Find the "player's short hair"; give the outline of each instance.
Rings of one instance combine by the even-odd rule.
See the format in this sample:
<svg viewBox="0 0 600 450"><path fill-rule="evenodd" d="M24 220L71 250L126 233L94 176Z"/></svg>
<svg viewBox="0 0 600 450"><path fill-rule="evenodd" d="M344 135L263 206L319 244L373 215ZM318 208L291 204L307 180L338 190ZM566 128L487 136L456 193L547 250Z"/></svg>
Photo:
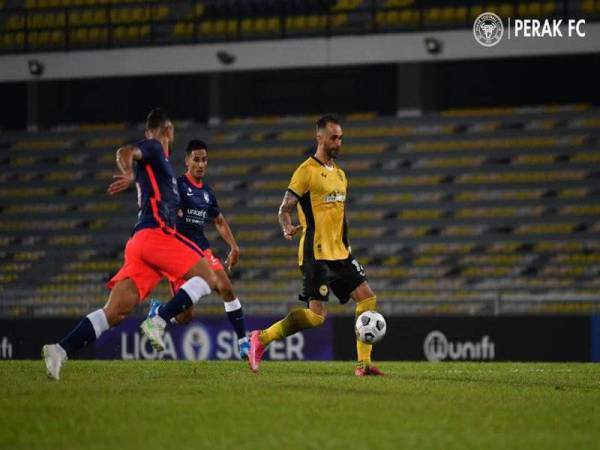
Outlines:
<svg viewBox="0 0 600 450"><path fill-rule="evenodd" d="M204 149L208 151L208 147L204 141L198 139L194 139L189 141L186 148L186 155L190 155L193 150L199 150Z"/></svg>
<svg viewBox="0 0 600 450"><path fill-rule="evenodd" d="M164 126L166 122L170 120L170 118L166 111L160 108L153 108L149 113L146 120L146 129L153 130Z"/></svg>
<svg viewBox="0 0 600 450"><path fill-rule="evenodd" d="M337 125L341 125L339 121L335 116L331 114L328 114L323 116L318 120L316 125L317 131L322 130L320 129L325 129L329 123L332 123Z"/></svg>

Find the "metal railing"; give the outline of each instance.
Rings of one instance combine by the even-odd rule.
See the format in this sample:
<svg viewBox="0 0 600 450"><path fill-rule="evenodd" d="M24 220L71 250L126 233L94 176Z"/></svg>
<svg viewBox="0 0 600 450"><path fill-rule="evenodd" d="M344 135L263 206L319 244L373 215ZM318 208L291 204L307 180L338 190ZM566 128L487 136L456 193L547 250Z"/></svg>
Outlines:
<svg viewBox="0 0 600 450"><path fill-rule="evenodd" d="M412 315L495 315L525 314L540 315L565 314L587 314L600 312L600 295L574 291L489 291L481 290L480 297L476 295L468 299L456 299L448 298L453 289L439 291L439 299L427 299L386 300L384 294L378 298L378 309L387 316ZM33 290L8 290L3 292L0 302L0 317L9 318L21 318L67 316L78 316L103 306L108 296L96 292L87 294L67 292L56 295L56 300L40 299L39 294ZM265 314L282 314L299 306L295 292L274 292L271 300L253 300L251 293L244 292L242 283L238 285L237 291L243 294L245 312L250 315ZM199 311L203 314L222 314L222 300L213 296L201 303ZM354 308L331 302L330 313L334 315L354 315ZM407 296L418 291L406 291ZM139 314L145 313L140 309Z"/></svg>

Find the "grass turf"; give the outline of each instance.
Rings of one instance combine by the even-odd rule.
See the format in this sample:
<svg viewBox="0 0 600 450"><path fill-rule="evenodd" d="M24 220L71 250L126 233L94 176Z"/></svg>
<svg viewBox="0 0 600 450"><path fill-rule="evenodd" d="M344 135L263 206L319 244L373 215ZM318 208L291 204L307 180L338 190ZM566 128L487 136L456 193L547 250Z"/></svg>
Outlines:
<svg viewBox="0 0 600 450"><path fill-rule="evenodd" d="M600 448L600 365L587 364L493 363L451 363L447 364L384 362L379 365L388 375L384 377L354 378L352 362L264 362L259 375L251 374L243 362L123 361L69 361L63 370L61 382L48 381L41 361L0 361L0 449L221 449L337 449L348 448L475 449L538 448L549 449Z"/></svg>

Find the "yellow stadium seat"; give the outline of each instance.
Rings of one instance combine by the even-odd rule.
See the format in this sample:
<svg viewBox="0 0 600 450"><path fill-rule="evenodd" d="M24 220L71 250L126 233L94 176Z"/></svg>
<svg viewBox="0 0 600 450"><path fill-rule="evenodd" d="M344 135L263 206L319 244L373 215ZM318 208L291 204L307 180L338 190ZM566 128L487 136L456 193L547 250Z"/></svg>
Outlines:
<svg viewBox="0 0 600 450"><path fill-rule="evenodd" d="M217 34L225 34L227 30L227 22L224 20L217 20L214 27L214 33Z"/></svg>
<svg viewBox="0 0 600 450"><path fill-rule="evenodd" d="M5 26L7 30L20 30L24 29L24 18L23 16L13 15L14 16L10 16Z"/></svg>
<svg viewBox="0 0 600 450"><path fill-rule="evenodd" d="M101 29L97 28L91 28L89 31L88 39L93 42L98 42L102 40L101 37Z"/></svg>
<svg viewBox="0 0 600 450"><path fill-rule="evenodd" d="M28 45L32 47L37 47L38 45L38 34L36 31L32 31L28 33Z"/></svg>
<svg viewBox="0 0 600 450"><path fill-rule="evenodd" d="M194 17L201 17L204 13L205 8L204 4L200 3L196 3L193 13Z"/></svg>
<svg viewBox="0 0 600 450"><path fill-rule="evenodd" d="M50 40L51 32L47 30L46 30L39 32L39 42L38 42L40 46L46 46L50 44Z"/></svg>
<svg viewBox="0 0 600 450"><path fill-rule="evenodd" d="M268 32L268 28L267 19L264 17L258 17L255 22L255 29L256 33L263 34L267 33Z"/></svg>
<svg viewBox="0 0 600 450"><path fill-rule="evenodd" d="M493 9L491 10L497 13L501 18L513 17L514 15L514 7L512 4L504 3Z"/></svg>
<svg viewBox="0 0 600 450"><path fill-rule="evenodd" d="M133 9L132 9L128 18L130 23L131 22L147 22L150 18L150 9L148 8L137 7Z"/></svg>
<svg viewBox="0 0 600 450"><path fill-rule="evenodd" d="M193 23L177 22L175 26L174 32L175 36L184 37L191 37L193 33Z"/></svg>
<svg viewBox="0 0 600 450"><path fill-rule="evenodd" d="M452 23L456 21L457 19L456 15L457 11L457 8L449 7L447 7L442 9L440 21L446 23Z"/></svg>
<svg viewBox="0 0 600 450"><path fill-rule="evenodd" d="M386 0L384 4L385 7L403 7L410 6L414 4L414 0Z"/></svg>
<svg viewBox="0 0 600 450"><path fill-rule="evenodd" d="M44 15L40 14L34 14L27 17L27 24L29 29L33 29L42 28L44 25Z"/></svg>
<svg viewBox="0 0 600 450"><path fill-rule="evenodd" d="M542 7L542 14L545 16L550 16L556 13L556 3L553 1L550 2L545 2Z"/></svg>
<svg viewBox="0 0 600 450"><path fill-rule="evenodd" d="M326 20L325 16L315 15L310 15L307 19L307 28L311 30L316 30L325 28L325 24L326 22L322 19Z"/></svg>
<svg viewBox="0 0 600 450"><path fill-rule="evenodd" d="M127 33L127 28L124 26L118 26L113 29L113 39L116 41L123 41L126 39Z"/></svg>
<svg viewBox="0 0 600 450"><path fill-rule="evenodd" d="M478 16L484 12L484 7L480 5L476 5L471 8L471 19L473 19L473 20L478 17Z"/></svg>
<svg viewBox="0 0 600 450"><path fill-rule="evenodd" d="M126 27L126 29L125 40L132 41L134 41L139 40L140 36L140 28L141 27L133 25L135 26L130 26Z"/></svg>
<svg viewBox="0 0 600 450"><path fill-rule="evenodd" d="M69 19L68 19L70 27L71 26L77 26L82 25L82 15L77 11L71 11L69 14Z"/></svg>
<svg viewBox="0 0 600 450"><path fill-rule="evenodd" d="M55 23L56 27L61 28L65 26L66 24L66 13L64 12L60 12L55 14Z"/></svg>
<svg viewBox="0 0 600 450"><path fill-rule="evenodd" d="M455 14L457 21L461 21L462 22L466 21L468 13L468 11L466 7L462 6L457 8Z"/></svg>
<svg viewBox="0 0 600 450"><path fill-rule="evenodd" d="M206 20L201 23L199 29L199 34L206 35L212 34L214 26L214 22L212 21Z"/></svg>
<svg viewBox="0 0 600 450"><path fill-rule="evenodd" d="M5 35L0 35L0 45L3 47L13 47L14 43L14 39L12 34L3 34Z"/></svg>
<svg viewBox="0 0 600 450"><path fill-rule="evenodd" d="M271 32L272 33L279 32L280 28L280 19L277 17L272 17L268 19L268 23L267 27L270 33Z"/></svg>
<svg viewBox="0 0 600 450"><path fill-rule="evenodd" d="M64 36L64 32L59 30L55 30L52 32L51 39L51 44L54 46L60 46L64 45L65 38Z"/></svg>
<svg viewBox="0 0 600 450"><path fill-rule="evenodd" d="M117 9L112 9L110 12L110 22L113 23L123 23L125 18L126 13L123 9L119 8Z"/></svg>
<svg viewBox="0 0 600 450"><path fill-rule="evenodd" d="M340 13L342 14L336 14L332 15L332 19L331 24L332 28L336 28L341 26L347 23L348 19L348 14L344 13Z"/></svg>
<svg viewBox="0 0 600 450"><path fill-rule="evenodd" d="M92 10L88 9L86 11L85 9L81 15L81 23L85 25L92 25L94 22L94 13Z"/></svg>
<svg viewBox="0 0 600 450"><path fill-rule="evenodd" d="M169 17L169 7L166 5L160 5L156 7L155 6L153 11L154 13L154 20L159 21L161 21Z"/></svg>
<svg viewBox="0 0 600 450"><path fill-rule="evenodd" d="M107 22L107 14L106 10L102 9L98 9L94 11L93 23L96 25L105 25Z"/></svg>
<svg viewBox="0 0 600 450"><path fill-rule="evenodd" d="M404 25L411 24L415 24L418 20L418 11L414 10L402 10L398 15L396 20L391 21L391 23Z"/></svg>
<svg viewBox="0 0 600 450"><path fill-rule="evenodd" d="M594 0L583 0L581 3L581 11L588 14L595 12L595 9Z"/></svg>
<svg viewBox="0 0 600 450"><path fill-rule="evenodd" d="M248 34L253 32L254 30L254 23L252 19L246 18L241 20L241 32L244 34Z"/></svg>
<svg viewBox="0 0 600 450"><path fill-rule="evenodd" d="M442 11L438 8L431 8L424 11L424 18L425 22L439 22L441 21L441 17Z"/></svg>
<svg viewBox="0 0 600 450"><path fill-rule="evenodd" d="M226 33L230 35L235 35L237 32L238 23L236 19L231 19L226 22Z"/></svg>

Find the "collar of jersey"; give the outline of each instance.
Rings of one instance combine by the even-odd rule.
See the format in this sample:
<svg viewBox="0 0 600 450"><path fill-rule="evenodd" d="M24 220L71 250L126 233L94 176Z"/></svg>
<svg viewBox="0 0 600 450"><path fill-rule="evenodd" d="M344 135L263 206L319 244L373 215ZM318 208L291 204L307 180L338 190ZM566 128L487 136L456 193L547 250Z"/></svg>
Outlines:
<svg viewBox="0 0 600 450"><path fill-rule="evenodd" d="M197 182L187 173L186 172L185 176L189 183L198 188L202 188L203 186L203 182Z"/></svg>
<svg viewBox="0 0 600 450"><path fill-rule="evenodd" d="M321 161L313 155L310 156L310 157L319 164L329 170L333 170L335 167L335 163L334 161L331 167L327 166Z"/></svg>

